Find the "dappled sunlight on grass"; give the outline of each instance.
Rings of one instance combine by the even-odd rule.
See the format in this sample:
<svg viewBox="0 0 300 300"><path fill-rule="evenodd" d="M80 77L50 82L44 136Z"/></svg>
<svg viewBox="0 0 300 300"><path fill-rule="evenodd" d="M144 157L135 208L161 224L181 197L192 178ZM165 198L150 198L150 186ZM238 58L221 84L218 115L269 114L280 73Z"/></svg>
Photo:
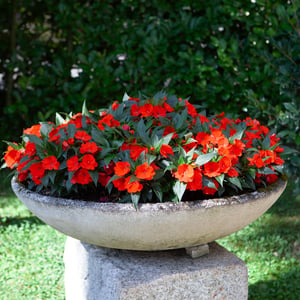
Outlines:
<svg viewBox="0 0 300 300"><path fill-rule="evenodd" d="M63 272L64 270L62 257L63 255L65 236L46 225L32 214L18 199L9 193L4 196L0 197L0 258L1 262L0 267L0 299L64 299Z"/></svg>
<svg viewBox="0 0 300 300"><path fill-rule="evenodd" d="M298 299L300 292L300 253L299 249L300 241L300 197L296 196L291 193L291 186L287 190L272 208L250 225L235 233L217 241L223 246L246 262L248 268L249 282L249 299Z"/></svg>

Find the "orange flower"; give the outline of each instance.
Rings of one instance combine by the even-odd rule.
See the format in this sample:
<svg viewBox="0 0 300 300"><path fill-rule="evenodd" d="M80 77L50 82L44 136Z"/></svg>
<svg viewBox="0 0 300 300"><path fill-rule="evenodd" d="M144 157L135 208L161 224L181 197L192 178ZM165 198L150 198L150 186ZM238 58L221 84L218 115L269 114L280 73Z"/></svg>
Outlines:
<svg viewBox="0 0 300 300"><path fill-rule="evenodd" d="M134 193L139 192L143 189L143 185L138 181L129 182L128 180L127 186L127 188L126 186L128 192L130 193Z"/></svg>
<svg viewBox="0 0 300 300"><path fill-rule="evenodd" d="M39 137L41 137L41 135L40 131L41 125L35 125L31 126L31 127L24 130L23 133L26 134L35 135Z"/></svg>
<svg viewBox="0 0 300 300"><path fill-rule="evenodd" d="M155 174L155 170L154 169L150 164L150 167L146 161L145 163L136 167L135 174L139 179L152 180Z"/></svg>
<svg viewBox="0 0 300 300"><path fill-rule="evenodd" d="M187 164L181 164L183 165L179 165L177 170L174 174L175 178L179 179L179 181L187 183L193 181L194 174L194 170L192 166Z"/></svg>
<svg viewBox="0 0 300 300"><path fill-rule="evenodd" d="M18 164L20 162L22 154L21 155L21 150L17 150L12 147L13 146L8 146L6 153L5 151L4 159L7 167L12 168L10 169L14 168L15 164Z"/></svg>
<svg viewBox="0 0 300 300"><path fill-rule="evenodd" d="M117 162L114 168L115 173L116 175L121 177L125 175L130 172L130 166L129 162Z"/></svg>
<svg viewBox="0 0 300 300"><path fill-rule="evenodd" d="M220 171L222 173L228 173L228 172L230 169L232 165L231 163L231 159L225 156L226 157L221 158L219 162L218 161L219 165Z"/></svg>

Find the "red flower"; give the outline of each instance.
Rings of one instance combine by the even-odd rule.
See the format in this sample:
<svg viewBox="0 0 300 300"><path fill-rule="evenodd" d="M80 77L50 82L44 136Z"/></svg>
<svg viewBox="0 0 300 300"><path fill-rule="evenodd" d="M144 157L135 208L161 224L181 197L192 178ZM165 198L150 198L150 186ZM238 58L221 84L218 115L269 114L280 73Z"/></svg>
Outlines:
<svg viewBox="0 0 300 300"><path fill-rule="evenodd" d="M207 176L208 177L216 177L222 174L220 168L219 163L215 162L209 162L204 165L204 169L203 174Z"/></svg>
<svg viewBox="0 0 300 300"><path fill-rule="evenodd" d="M42 162L36 162L38 163L33 163L29 168L30 174L31 172L32 177L40 178L44 176L45 170L43 166Z"/></svg>
<svg viewBox="0 0 300 300"><path fill-rule="evenodd" d="M174 110L168 103L164 102L163 106L166 111L169 112L173 112Z"/></svg>
<svg viewBox="0 0 300 300"><path fill-rule="evenodd" d="M167 126L164 131L163 136L165 136L171 133L174 133L172 137L172 139L177 138L178 138L178 136L175 129L173 127L169 126Z"/></svg>
<svg viewBox="0 0 300 300"><path fill-rule="evenodd" d="M25 146L25 153L23 154L30 156L28 157L35 155L36 151L36 147L35 144L29 141L28 141Z"/></svg>
<svg viewBox="0 0 300 300"><path fill-rule="evenodd" d="M116 120L114 120L112 115L110 114L105 115L101 120L99 120L98 124L98 128L101 130L105 130L105 128L103 124L105 124L110 127L120 126L120 122Z"/></svg>
<svg viewBox="0 0 300 300"><path fill-rule="evenodd" d="M98 181L102 186L106 186L109 181L111 178L110 176L109 176L105 173L100 172L99 174Z"/></svg>
<svg viewBox="0 0 300 300"><path fill-rule="evenodd" d="M55 156L51 156L44 158L42 161L43 168L47 170L58 170L60 165L60 164L57 160Z"/></svg>
<svg viewBox="0 0 300 300"><path fill-rule="evenodd" d="M89 154L87 154L83 156L82 161L80 165L82 168L90 170L94 170L98 165L98 164L95 159L93 155Z"/></svg>
<svg viewBox="0 0 300 300"><path fill-rule="evenodd" d="M18 175L18 180L21 182L26 180L28 176L29 171L27 169L26 171L20 172Z"/></svg>
<svg viewBox="0 0 300 300"><path fill-rule="evenodd" d="M67 141L69 145L73 145L75 142L74 138L69 138Z"/></svg>
<svg viewBox="0 0 300 300"><path fill-rule="evenodd" d="M152 180L155 174L155 171L152 165L149 166L147 162L145 162L145 163L136 167L135 174L137 178L142 179L148 180Z"/></svg>
<svg viewBox="0 0 300 300"><path fill-rule="evenodd" d="M112 160L106 167L106 165L103 167L107 175L112 175L114 172L114 168L115 164Z"/></svg>
<svg viewBox="0 0 300 300"><path fill-rule="evenodd" d="M177 171L174 173L175 179L176 177L179 181L187 183L193 181L194 174L194 170L192 166L187 164L182 164L180 166L179 164Z"/></svg>
<svg viewBox="0 0 300 300"><path fill-rule="evenodd" d="M152 104L148 103L143 106L140 106L139 109L140 114L141 112L141 117L148 117L152 115L153 111L153 109L154 109Z"/></svg>
<svg viewBox="0 0 300 300"><path fill-rule="evenodd" d="M115 165L114 170L116 175L121 177L125 175L130 172L130 166L129 162L117 162Z"/></svg>
<svg viewBox="0 0 300 300"><path fill-rule="evenodd" d="M67 160L67 165L68 171L76 171L78 170L80 166L79 161L77 156L75 156L71 157L71 158Z"/></svg>
<svg viewBox="0 0 300 300"><path fill-rule="evenodd" d="M278 176L275 174L269 174L267 175L266 176L266 180L268 184L270 184L274 182L278 179Z"/></svg>
<svg viewBox="0 0 300 300"><path fill-rule="evenodd" d="M80 153L83 154L88 153L95 154L99 149L95 142L89 142L82 144L80 147Z"/></svg>
<svg viewBox="0 0 300 300"><path fill-rule="evenodd" d="M112 105L112 109L115 110L119 107L120 103L119 105L118 101L114 101Z"/></svg>
<svg viewBox="0 0 300 300"><path fill-rule="evenodd" d="M75 134L75 138L84 142L88 142L91 138L91 136L87 133L84 131L77 131Z"/></svg>
<svg viewBox="0 0 300 300"><path fill-rule="evenodd" d="M148 148L138 145L130 145L129 148L131 150L130 152L130 156L134 161L138 159L138 158L142 152L148 153Z"/></svg>
<svg viewBox="0 0 300 300"><path fill-rule="evenodd" d="M198 114L196 108L186 100L185 99L185 104L187 108L188 114L194 118L197 116L198 116Z"/></svg>
<svg viewBox="0 0 300 300"><path fill-rule="evenodd" d="M205 146L209 144L211 140L211 139L210 135L204 132L199 132L196 137L196 140L199 145Z"/></svg>
<svg viewBox="0 0 300 300"><path fill-rule="evenodd" d="M228 176L231 177L238 177L239 174L237 170L233 168L231 168L227 173Z"/></svg>
<svg viewBox="0 0 300 300"><path fill-rule="evenodd" d="M172 147L169 145L163 144L160 149L160 154L164 157L168 157L168 154L174 155L174 153Z"/></svg>
<svg viewBox="0 0 300 300"><path fill-rule="evenodd" d="M157 118L160 117L166 117L166 111L164 107L157 105L155 105L153 109L153 116Z"/></svg>
<svg viewBox="0 0 300 300"><path fill-rule="evenodd" d="M214 182L216 188L208 187L203 187L203 189L202 190L204 194L209 195L214 195L216 193L219 186L219 185L215 179Z"/></svg>
<svg viewBox="0 0 300 300"><path fill-rule="evenodd" d="M131 116L139 116L140 112L138 107L137 104L133 104L131 107Z"/></svg>
<svg viewBox="0 0 300 300"><path fill-rule="evenodd" d="M92 179L90 175L86 169L78 169L74 174L71 180L71 183L76 184L76 183L84 185L89 183L92 182Z"/></svg>
<svg viewBox="0 0 300 300"><path fill-rule="evenodd" d="M123 178L119 178L112 181L112 182L115 187L116 188L120 191L125 191L127 188L127 178L121 177Z"/></svg>
<svg viewBox="0 0 300 300"><path fill-rule="evenodd" d="M194 174L193 179L192 181L187 183L187 189L191 191L195 191L203 189L202 188L202 173L200 168L196 168L195 170L194 168Z"/></svg>

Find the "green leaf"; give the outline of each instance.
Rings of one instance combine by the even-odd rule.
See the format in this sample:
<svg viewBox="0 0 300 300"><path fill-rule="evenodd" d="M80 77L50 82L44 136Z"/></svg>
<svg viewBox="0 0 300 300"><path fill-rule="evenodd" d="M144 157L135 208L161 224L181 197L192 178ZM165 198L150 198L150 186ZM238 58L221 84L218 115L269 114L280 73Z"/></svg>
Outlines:
<svg viewBox="0 0 300 300"><path fill-rule="evenodd" d="M179 201L181 201L182 198L187 186L187 184L179 181L177 180L175 183L174 187L173 185L173 190Z"/></svg>
<svg viewBox="0 0 300 300"><path fill-rule="evenodd" d="M262 143L262 147L264 151L265 150L269 149L271 144L270 136L271 135L267 134Z"/></svg>
<svg viewBox="0 0 300 300"><path fill-rule="evenodd" d="M40 179L43 185L43 186L47 187L49 183L49 176L47 175L45 175Z"/></svg>
<svg viewBox="0 0 300 300"><path fill-rule="evenodd" d="M143 143L150 145L151 144L151 140L148 134L147 129L143 120L142 119L138 122L137 126L136 130L137 130L138 137L141 139Z"/></svg>
<svg viewBox="0 0 300 300"><path fill-rule="evenodd" d="M88 172L90 175L95 185L96 187L98 183L99 173L97 171L88 171Z"/></svg>
<svg viewBox="0 0 300 300"><path fill-rule="evenodd" d="M240 180L236 177L229 177L228 180L230 183L237 187L241 190L242 190L242 186Z"/></svg>
<svg viewBox="0 0 300 300"><path fill-rule="evenodd" d="M26 135L31 143L34 143L36 146L43 147L43 142L38 136L34 135L26 134Z"/></svg>
<svg viewBox="0 0 300 300"><path fill-rule="evenodd" d="M217 154L216 152L210 152L212 153L208 153L206 154L200 155L196 158L195 162L197 166L201 166L212 160Z"/></svg>
<svg viewBox="0 0 300 300"><path fill-rule="evenodd" d="M58 113L57 112L55 116L56 124L57 125L61 125L65 123L65 119Z"/></svg>
<svg viewBox="0 0 300 300"><path fill-rule="evenodd" d="M216 179L219 184L223 187L223 183L225 175L226 174L222 174L218 176L217 175Z"/></svg>
<svg viewBox="0 0 300 300"><path fill-rule="evenodd" d="M89 110L88 110L86 105L86 101L84 100L82 108L82 115L85 116L89 115Z"/></svg>
<svg viewBox="0 0 300 300"><path fill-rule="evenodd" d="M141 194L139 193L131 193L131 200L136 210L137 210L137 208Z"/></svg>
<svg viewBox="0 0 300 300"><path fill-rule="evenodd" d="M56 172L55 171L51 171L48 173L49 177L49 178L52 184L54 184L56 175Z"/></svg>
<svg viewBox="0 0 300 300"><path fill-rule="evenodd" d="M242 122L238 129L237 128L237 132L234 135L229 138L230 142L234 142L235 139L241 140L243 136L244 132L246 129L246 123Z"/></svg>
<svg viewBox="0 0 300 300"><path fill-rule="evenodd" d="M68 136L70 138L74 138L75 132L76 134L76 125L72 123L68 124L67 130Z"/></svg>
<svg viewBox="0 0 300 300"><path fill-rule="evenodd" d="M124 102L129 100L130 96L125 92L122 100Z"/></svg>
<svg viewBox="0 0 300 300"><path fill-rule="evenodd" d="M51 131L53 127L48 123L41 123L41 125L40 132L42 136L48 136L50 131Z"/></svg>
<svg viewBox="0 0 300 300"><path fill-rule="evenodd" d="M159 200L161 203L163 199L163 193L161 189L161 186L159 184L155 184L154 186L153 184L153 190L155 194Z"/></svg>

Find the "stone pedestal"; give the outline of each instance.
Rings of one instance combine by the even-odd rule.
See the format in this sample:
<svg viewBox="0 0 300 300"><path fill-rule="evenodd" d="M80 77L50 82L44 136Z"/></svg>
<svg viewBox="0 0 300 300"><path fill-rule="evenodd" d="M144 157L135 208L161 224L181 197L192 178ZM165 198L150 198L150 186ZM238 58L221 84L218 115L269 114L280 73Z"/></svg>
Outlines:
<svg viewBox="0 0 300 300"><path fill-rule="evenodd" d="M68 237L66 244L64 257L65 267L65 291L67 300L144 300L159 299L157 300L217 299L240 300L247 299L248 293L248 279L247 268L244 262L216 243L209 244L209 254L195 259L189 257L184 249L152 252L132 251L103 248L81 242L75 239Z"/></svg>

